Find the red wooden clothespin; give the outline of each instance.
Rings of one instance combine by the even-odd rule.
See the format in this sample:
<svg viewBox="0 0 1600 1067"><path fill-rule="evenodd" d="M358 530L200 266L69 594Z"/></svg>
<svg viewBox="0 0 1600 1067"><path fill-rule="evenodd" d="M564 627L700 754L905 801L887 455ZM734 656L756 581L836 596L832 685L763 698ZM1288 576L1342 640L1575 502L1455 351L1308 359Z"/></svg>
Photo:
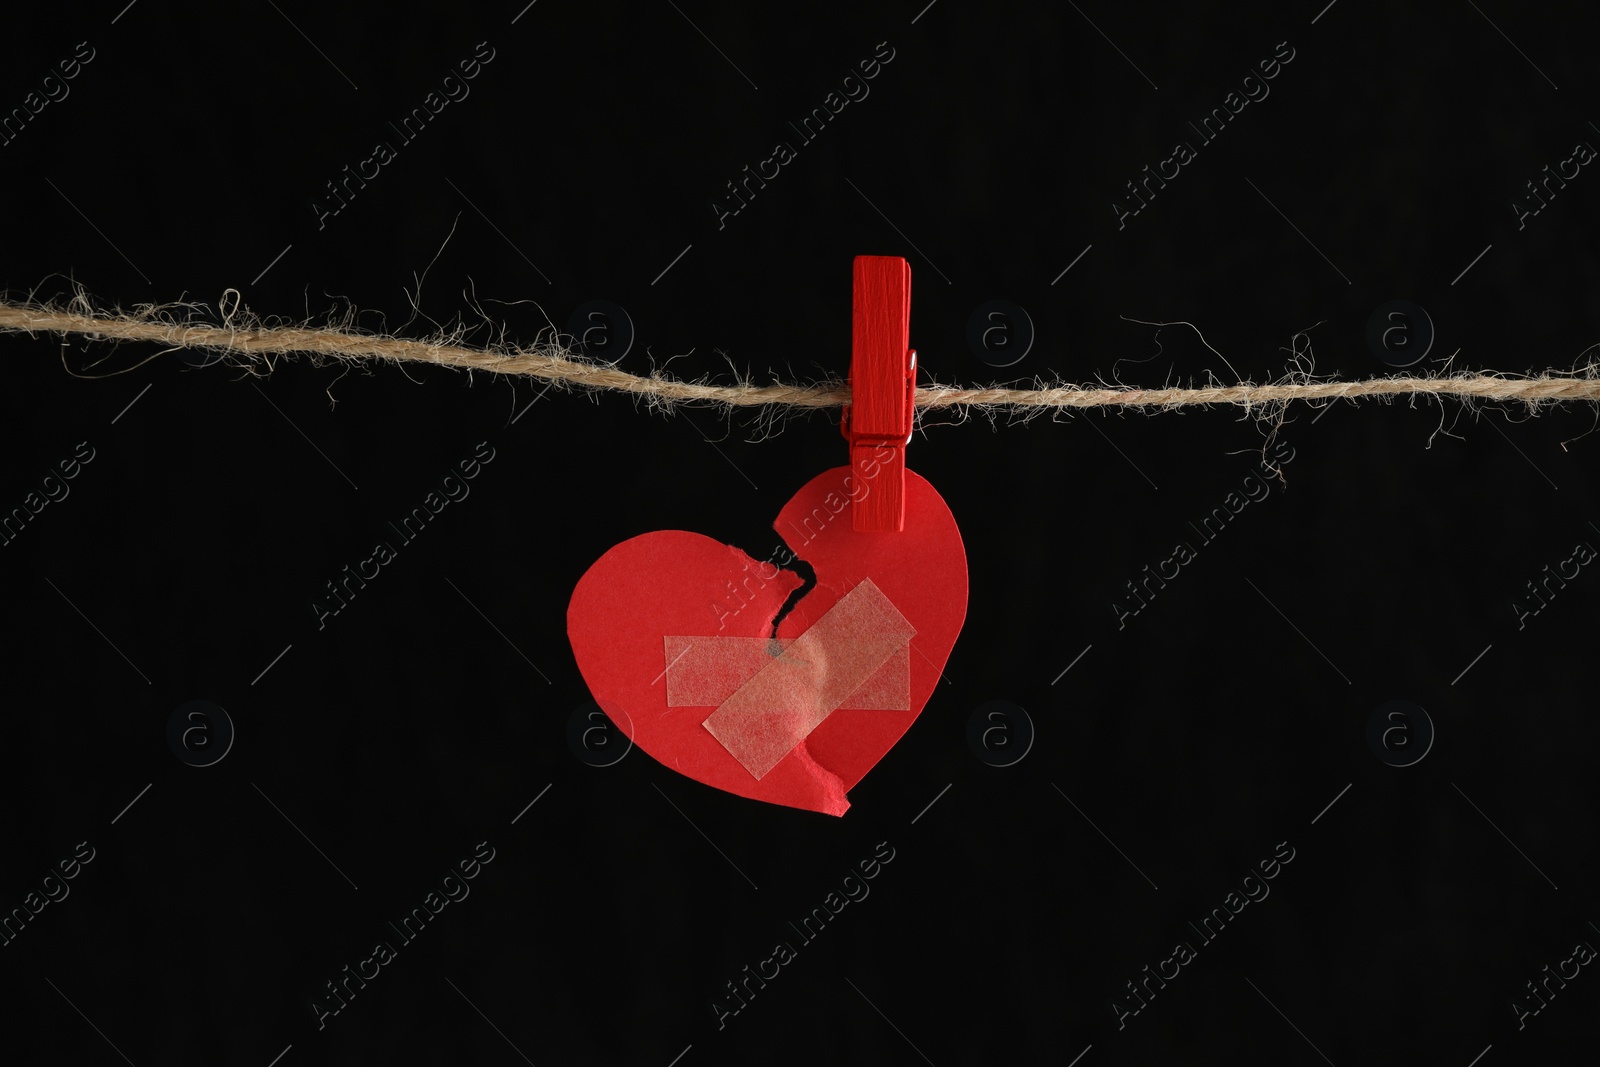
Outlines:
<svg viewBox="0 0 1600 1067"><path fill-rule="evenodd" d="M841 429L849 443L854 483L851 492L853 529L859 532L898 532L904 529L904 499L905 449L912 433L916 368L915 351L909 348L910 268L905 258L892 256L856 256L853 265L853 331L850 375L851 403L844 405Z"/></svg>

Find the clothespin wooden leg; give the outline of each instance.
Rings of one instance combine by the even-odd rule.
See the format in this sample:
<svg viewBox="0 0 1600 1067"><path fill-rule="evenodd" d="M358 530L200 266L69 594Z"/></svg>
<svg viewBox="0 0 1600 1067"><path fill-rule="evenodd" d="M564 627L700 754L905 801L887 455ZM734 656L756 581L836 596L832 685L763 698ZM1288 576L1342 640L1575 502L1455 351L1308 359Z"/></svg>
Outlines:
<svg viewBox="0 0 1600 1067"><path fill-rule="evenodd" d="M909 346L910 266L903 257L857 256L853 265L853 321L850 381L852 400L845 408L841 428L850 445L854 484L851 491L853 529L860 532L898 532L904 529L904 497L905 449L913 429L916 355Z"/></svg>

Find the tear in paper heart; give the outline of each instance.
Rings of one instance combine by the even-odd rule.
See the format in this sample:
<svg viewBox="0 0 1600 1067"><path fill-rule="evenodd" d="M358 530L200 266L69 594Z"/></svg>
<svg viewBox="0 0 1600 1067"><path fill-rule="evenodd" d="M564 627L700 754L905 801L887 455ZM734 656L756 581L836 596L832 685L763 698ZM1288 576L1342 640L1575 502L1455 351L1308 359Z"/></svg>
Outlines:
<svg viewBox="0 0 1600 1067"><path fill-rule="evenodd" d="M664 530L635 537L608 550L579 580L568 609L568 631L578 666L597 703L634 744L666 766L715 788L769 802L842 816L849 806L845 796L909 728L929 698L963 624L967 600L967 564L955 518L929 482L906 470L905 528L901 533L856 533L851 526L851 494L860 499L872 490L870 481L856 481L847 465L814 477L781 511L775 527L797 557L812 565L818 581L773 632L771 623L791 593L803 584L798 576L698 533Z"/></svg>

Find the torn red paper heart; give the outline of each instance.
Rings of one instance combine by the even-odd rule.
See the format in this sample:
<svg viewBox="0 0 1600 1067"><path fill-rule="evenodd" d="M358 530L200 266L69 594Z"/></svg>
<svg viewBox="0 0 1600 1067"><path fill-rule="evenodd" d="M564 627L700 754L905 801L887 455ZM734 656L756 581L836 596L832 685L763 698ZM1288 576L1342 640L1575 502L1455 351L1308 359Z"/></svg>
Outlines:
<svg viewBox="0 0 1600 1067"><path fill-rule="evenodd" d="M633 743L664 765L705 784L746 797L836 815L849 809L845 796L907 731L933 692L965 619L968 567L958 528L945 502L926 480L906 470L905 530L897 533L856 533L851 526L851 493L863 498L871 484L854 482L851 467L842 465L814 478L786 504L774 526L796 556L812 565L818 581L773 631L773 620L801 578L698 533L665 530L634 537L607 551L579 580L568 609L568 630L577 664L597 703Z"/></svg>

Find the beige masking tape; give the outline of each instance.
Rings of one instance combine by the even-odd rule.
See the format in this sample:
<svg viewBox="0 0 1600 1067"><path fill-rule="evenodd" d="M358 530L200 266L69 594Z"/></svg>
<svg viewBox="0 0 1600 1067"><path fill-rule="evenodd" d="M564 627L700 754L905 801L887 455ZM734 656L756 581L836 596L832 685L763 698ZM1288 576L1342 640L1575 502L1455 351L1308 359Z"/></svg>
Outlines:
<svg viewBox="0 0 1600 1067"><path fill-rule="evenodd" d="M677 682L678 697L726 692L738 677L743 679L703 723L706 729L759 780L839 707L855 707L852 698L866 686L866 696L903 710L909 707L909 660L901 683L892 671L883 679L874 678L895 660L907 656L916 630L870 580L863 580L800 636L782 645L780 654L772 656L766 639L722 638L667 638L669 703L673 703L674 675L683 664L672 662L675 655L697 664ZM901 684L897 696L889 694L890 683Z"/></svg>
<svg viewBox="0 0 1600 1067"><path fill-rule="evenodd" d="M667 697L668 707L692 706L717 707L794 642L791 638L665 637ZM897 711L909 710L910 645L891 655L887 662L841 704L842 709Z"/></svg>

